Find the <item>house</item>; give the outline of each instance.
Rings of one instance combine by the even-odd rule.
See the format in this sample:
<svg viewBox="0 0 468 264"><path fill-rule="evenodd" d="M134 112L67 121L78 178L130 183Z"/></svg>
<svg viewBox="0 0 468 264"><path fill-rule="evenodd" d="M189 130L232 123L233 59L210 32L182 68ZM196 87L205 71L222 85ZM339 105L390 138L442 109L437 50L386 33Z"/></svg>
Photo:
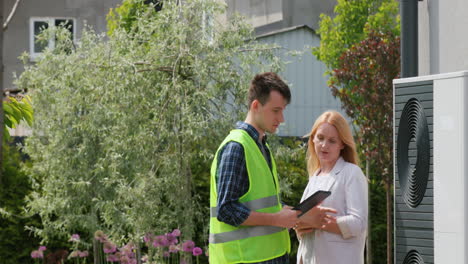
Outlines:
<svg viewBox="0 0 468 264"><path fill-rule="evenodd" d="M468 25L468 17L466 14L468 11L468 1L464 0L452 0L438 1L425 0L421 1L417 1L418 17L418 61L419 69L418 76L433 74L446 73L464 70L468 70L468 50L466 28Z"/></svg>
<svg viewBox="0 0 468 264"><path fill-rule="evenodd" d="M292 100L285 112L285 123L278 128L278 136L288 136L301 137L309 132L315 120L322 112L332 109L344 113L341 108L341 103L331 95L331 91L326 82L328 78L324 75L326 68L324 64L316 59L311 53L311 47L319 46L320 38L316 33L319 25L320 14L324 13L333 17L333 10L337 0L226 0L228 5L227 16L237 12L245 16L250 23L254 26L258 41L267 43L280 45L286 52L295 50L304 52L301 57L294 57L284 54L277 54L289 62L284 72L279 74L290 84L292 91Z"/></svg>
<svg viewBox="0 0 468 264"><path fill-rule="evenodd" d="M279 44L287 50L294 50L305 51L302 59L289 57L285 58L291 61L284 73L280 73L288 82L293 90L292 101L286 111L286 123L280 127L278 134L282 136L302 136L309 132L314 120L325 110L330 109L341 110L339 101L332 97L330 90L326 85L325 66L310 53L310 46L319 46L319 36L314 32L318 27L320 13L332 14L336 0L225 0L228 6L227 15L229 16L236 12L243 14L254 27L259 41ZM46 46L53 47L53 38L46 44L37 44L34 40L41 28L63 23L67 25L75 40L80 39L80 33L85 25L92 26L97 33L106 32L106 16L111 8L120 4L123 0L84 0L80 1L72 0L21 0L13 18L4 34L3 57L5 67L3 85L6 90L14 90L14 74L18 75L22 73L23 63L17 58L25 51L29 52L32 64ZM6 17L17 0L5 0L4 7L4 17ZM25 135L21 127L12 132L13 135Z"/></svg>
<svg viewBox="0 0 468 264"><path fill-rule="evenodd" d="M6 92L15 91L15 87L13 83L15 74L20 75L24 68L23 63L17 58L25 51L29 52L32 64L46 46L53 47L54 43L52 38L47 44L41 44L35 43L34 39L42 27L46 27L63 24L67 25L72 34L73 40L80 39L80 33L85 25L93 27L95 31L99 33L107 30L106 16L111 8L116 6L122 2L121 0L86 0L82 1L68 0L21 0L3 36L3 62L4 66L3 87ZM3 0L3 16L5 21L17 0ZM14 136L21 136L28 135L29 131L28 129L20 125L10 133Z"/></svg>

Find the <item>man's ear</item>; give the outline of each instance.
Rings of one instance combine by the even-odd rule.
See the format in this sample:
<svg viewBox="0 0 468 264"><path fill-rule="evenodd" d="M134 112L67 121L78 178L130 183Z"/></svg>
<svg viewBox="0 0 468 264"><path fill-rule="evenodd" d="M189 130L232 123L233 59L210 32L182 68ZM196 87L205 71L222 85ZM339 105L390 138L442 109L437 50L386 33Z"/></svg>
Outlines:
<svg viewBox="0 0 468 264"><path fill-rule="evenodd" d="M257 110L259 106L260 102L256 99L254 100L253 100L250 106L250 109L253 110Z"/></svg>

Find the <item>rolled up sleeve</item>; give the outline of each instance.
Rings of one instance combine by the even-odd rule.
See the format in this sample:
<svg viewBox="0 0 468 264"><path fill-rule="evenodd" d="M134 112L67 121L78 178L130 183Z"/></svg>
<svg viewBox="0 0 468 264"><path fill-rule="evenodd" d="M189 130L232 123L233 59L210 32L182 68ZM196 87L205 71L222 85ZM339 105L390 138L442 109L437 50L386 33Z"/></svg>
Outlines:
<svg viewBox="0 0 468 264"><path fill-rule="evenodd" d="M350 171L350 175L347 175L346 179L347 179L345 190L346 209L346 215L337 218L337 224L341 232L344 239L348 239L359 235L367 230L368 212L368 188L367 179L362 172L360 168L356 166Z"/></svg>
<svg viewBox="0 0 468 264"><path fill-rule="evenodd" d="M243 146L236 142L228 142L219 155L217 174L217 186L218 196L217 219L222 222L235 226L241 225L250 215L250 209L238 201L247 191L249 186L249 182L246 167Z"/></svg>

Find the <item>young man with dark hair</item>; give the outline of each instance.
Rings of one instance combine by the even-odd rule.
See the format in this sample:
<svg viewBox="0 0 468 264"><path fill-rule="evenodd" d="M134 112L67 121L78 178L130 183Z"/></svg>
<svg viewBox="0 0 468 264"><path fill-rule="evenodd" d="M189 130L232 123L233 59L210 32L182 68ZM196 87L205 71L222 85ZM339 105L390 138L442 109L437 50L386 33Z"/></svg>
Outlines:
<svg viewBox="0 0 468 264"><path fill-rule="evenodd" d="M248 95L249 110L245 122L238 122L235 127L221 144L216 154L211 169L210 220L209 255L211 264L246 263L289 263L290 240L288 229L295 226L299 212L281 204L280 191L275 162L267 143L265 133L275 133L280 123L284 122L283 112L291 99L290 87L276 74L269 71L255 76L251 83Z"/></svg>

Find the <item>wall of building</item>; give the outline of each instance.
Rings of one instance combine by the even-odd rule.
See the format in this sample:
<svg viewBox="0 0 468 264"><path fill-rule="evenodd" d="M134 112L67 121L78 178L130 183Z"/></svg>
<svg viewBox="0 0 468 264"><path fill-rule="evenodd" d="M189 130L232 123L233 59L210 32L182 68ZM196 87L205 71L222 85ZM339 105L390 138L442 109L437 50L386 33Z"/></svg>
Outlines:
<svg viewBox="0 0 468 264"><path fill-rule="evenodd" d="M322 13L333 15L333 9L336 4L336 0L226 0L228 7L228 16L236 12L237 12L247 17L250 23L255 27L258 34L262 34L287 28L300 25L306 25L313 29L317 29L320 15Z"/></svg>
<svg viewBox="0 0 468 264"><path fill-rule="evenodd" d="M4 34L3 52L4 74L4 80L3 87L6 89L13 88L13 73L15 72L19 75L23 69L23 65L17 58L25 51L29 51L30 47L30 42L29 38L30 32L30 17L59 17L74 18L76 22L76 37L80 38L80 33L85 23L91 26L98 32L102 32L106 31L106 22L105 17L111 7L115 7L123 1L121 0L41 0L22 0L19 5L13 18ZM4 0L4 11L3 18L7 17L15 1L16 0Z"/></svg>
<svg viewBox="0 0 468 264"><path fill-rule="evenodd" d="M278 128L278 135L283 136L294 136L301 137L309 132L316 118L322 113L327 110L333 109L342 112L340 102L332 96L331 91L326 82L328 78L323 75L326 69L325 65L316 59L311 53L310 46L317 46L320 40L313 30L305 26L301 26L257 37L259 41L278 45L283 48L277 51L283 59L290 62L286 66L284 72L279 73L290 85L292 93L292 99L285 112L285 122ZM305 51L301 57L296 57L285 54L290 51Z"/></svg>
<svg viewBox="0 0 468 264"><path fill-rule="evenodd" d="M419 18L419 75L423 75L445 73L464 70L468 70L468 36L466 29L468 25L468 1L464 0L444 0L443 2L438 0L424 0L418 2Z"/></svg>

